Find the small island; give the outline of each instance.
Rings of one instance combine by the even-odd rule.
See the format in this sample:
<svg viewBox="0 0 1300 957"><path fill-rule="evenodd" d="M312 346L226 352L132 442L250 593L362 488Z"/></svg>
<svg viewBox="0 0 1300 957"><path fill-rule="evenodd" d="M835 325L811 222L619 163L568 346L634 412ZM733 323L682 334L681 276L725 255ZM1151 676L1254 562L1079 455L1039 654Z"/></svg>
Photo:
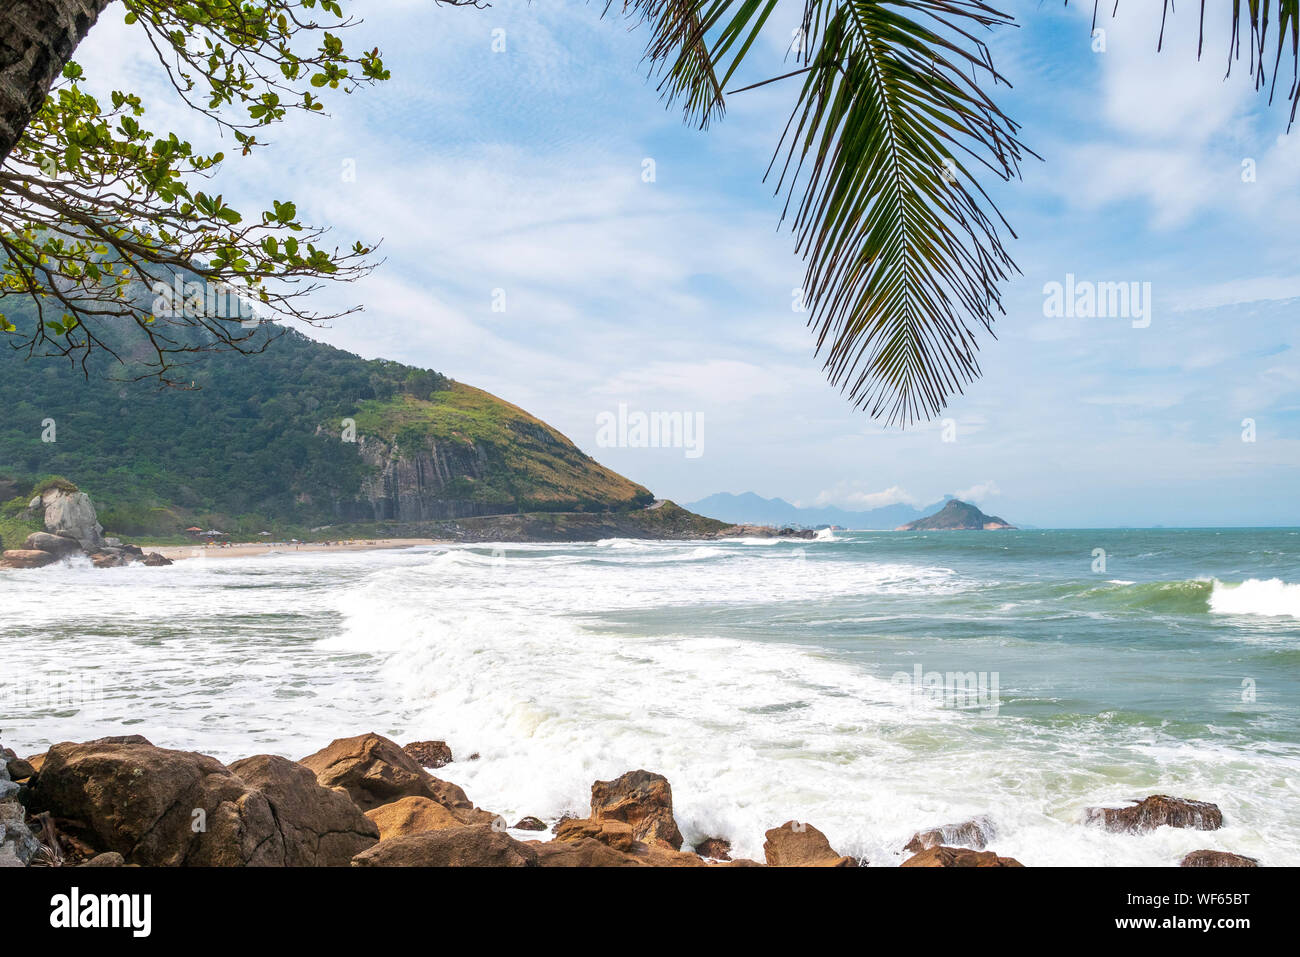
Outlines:
<svg viewBox="0 0 1300 957"><path fill-rule="evenodd" d="M999 517L986 515L975 506L956 499L950 499L938 513L896 527L897 531L966 530L1007 530L1016 528Z"/></svg>

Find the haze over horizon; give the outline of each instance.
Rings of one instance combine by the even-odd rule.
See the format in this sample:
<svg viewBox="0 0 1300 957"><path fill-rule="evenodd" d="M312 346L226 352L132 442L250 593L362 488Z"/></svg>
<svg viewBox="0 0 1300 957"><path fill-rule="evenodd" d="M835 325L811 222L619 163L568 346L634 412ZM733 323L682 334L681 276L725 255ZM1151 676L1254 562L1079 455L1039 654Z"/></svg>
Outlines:
<svg viewBox="0 0 1300 957"><path fill-rule="evenodd" d="M585 3L555 7L510 0L482 9L435 8L421 0L368 0L353 44L381 46L394 80L335 103L330 119L294 121L273 134L274 147L224 169L215 186L237 207L293 198L308 220L335 226L338 241L384 238L385 264L357 286L328 292L324 303L365 303L366 312L310 334L352 352L429 367L494 393L554 425L602 463L680 503L728 490L858 511L898 503L924 507L951 493L1009 521L1044 527L1299 525L1300 369L1293 360L1300 284L1287 244L1299 216L1300 130L1286 134L1287 109L1254 92L1244 60L1223 80L1224 51L1210 39L1196 62L1197 10L1177 11L1158 54L1159 5L1101 16L1106 52L1092 52L1091 5L1009 0L1022 27L989 36L995 61L1015 86L994 93L1045 162L1028 161L1022 183L984 183L1020 237L1007 243L1025 275L1005 288L1006 316L980 340L983 375L934 423L889 430L853 408L824 380L812 337L791 304L804 275L765 173L795 90L780 83L729 98L726 118L700 133L663 106L641 63L645 34ZM176 104L152 53L112 7L76 55L96 92L124 86L145 95L151 124L215 144L207 122ZM600 446L597 418L620 407L699 416L701 451ZM1077 318L1045 309L1045 286L1080 282L1151 283L1146 317ZM789 3L770 20L767 52L734 87L788 71L786 52L801 4ZM1210 2L1206 20L1225 15Z"/></svg>

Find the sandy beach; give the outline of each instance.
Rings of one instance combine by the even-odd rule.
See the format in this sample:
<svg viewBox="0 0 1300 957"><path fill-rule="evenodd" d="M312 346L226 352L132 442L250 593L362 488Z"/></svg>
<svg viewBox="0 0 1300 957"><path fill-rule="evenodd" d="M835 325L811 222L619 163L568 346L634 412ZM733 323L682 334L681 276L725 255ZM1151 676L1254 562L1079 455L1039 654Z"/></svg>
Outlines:
<svg viewBox="0 0 1300 957"><path fill-rule="evenodd" d="M329 552L397 549L439 544L439 540L417 538L403 539L350 540L326 543L288 542L265 543L261 542L220 544L198 543L183 545L140 545L146 553L156 552L171 560L208 557L255 557L276 553L299 552Z"/></svg>

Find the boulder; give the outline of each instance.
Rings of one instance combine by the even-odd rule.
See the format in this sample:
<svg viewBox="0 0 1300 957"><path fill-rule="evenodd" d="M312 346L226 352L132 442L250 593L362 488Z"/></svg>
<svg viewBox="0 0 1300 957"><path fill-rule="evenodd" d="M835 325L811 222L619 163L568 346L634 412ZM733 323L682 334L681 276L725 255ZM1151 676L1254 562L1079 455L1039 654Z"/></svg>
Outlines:
<svg viewBox="0 0 1300 957"><path fill-rule="evenodd" d="M61 557L81 553L82 549L80 543L74 538L64 535L56 535L45 532L34 532L27 537L24 544L24 549L43 551Z"/></svg>
<svg viewBox="0 0 1300 957"><path fill-rule="evenodd" d="M445 741L421 741L409 743L403 746L403 750L421 766L427 768L438 769L452 762L453 758L451 750Z"/></svg>
<svg viewBox="0 0 1300 957"><path fill-rule="evenodd" d="M1189 853L1181 860L1180 866L1185 867L1259 867L1258 859L1223 851L1209 850L1197 850Z"/></svg>
<svg viewBox="0 0 1300 957"><path fill-rule="evenodd" d="M257 755L234 763L228 768L247 785L262 793L269 801L284 848L285 866L347 866L354 856L378 842L380 833L374 822L367 818L345 793L322 787L310 770L285 758L271 755Z"/></svg>
<svg viewBox="0 0 1300 957"><path fill-rule="evenodd" d="M353 858L352 866L363 867L526 867L538 866L538 854L533 846L518 841L489 825L476 825L435 830L384 840Z"/></svg>
<svg viewBox="0 0 1300 957"><path fill-rule="evenodd" d="M943 846L932 846L921 851L902 863L901 867L1024 867L1013 858L998 856L995 852Z"/></svg>
<svg viewBox="0 0 1300 957"><path fill-rule="evenodd" d="M452 811L429 798L421 796L408 796L368 811L364 814L378 829L380 841L422 832L461 826L465 824L455 816Z"/></svg>
<svg viewBox="0 0 1300 957"><path fill-rule="evenodd" d="M170 566L174 564L172 560L156 552L152 552L145 556L141 560L143 565L150 567L159 567Z"/></svg>
<svg viewBox="0 0 1300 957"><path fill-rule="evenodd" d="M630 854L616 850L603 842L592 838L583 838L569 841L528 842L535 849L539 867L628 867L647 866L645 862Z"/></svg>
<svg viewBox="0 0 1300 957"><path fill-rule="evenodd" d="M996 833L991 820L985 817L978 817L958 824L946 825L915 833L908 843L904 846L904 851L914 853L936 846L967 846L982 850Z"/></svg>
<svg viewBox="0 0 1300 957"><path fill-rule="evenodd" d="M157 748L141 736L103 738L82 744L60 743L51 748L29 790L28 807L33 813L47 811L58 821L60 829L96 852L115 851L131 864L150 865L276 865L285 863L285 847L269 799L208 755Z"/></svg>
<svg viewBox="0 0 1300 957"><path fill-rule="evenodd" d="M10 857L16 863L9 866L27 866L40 849L41 844L26 823L27 812L24 806L16 801L0 801L0 856Z"/></svg>
<svg viewBox="0 0 1300 957"><path fill-rule="evenodd" d="M526 816L512 826L514 830L543 831L547 829L545 823L537 817L531 816Z"/></svg>
<svg viewBox="0 0 1300 957"><path fill-rule="evenodd" d="M11 749L0 747L0 765L7 774L9 780L16 781L23 781L35 773L35 769L29 761L19 757ZM0 777L5 776L0 773Z"/></svg>
<svg viewBox="0 0 1300 957"><path fill-rule="evenodd" d="M724 861L730 861L731 842L722 838L706 838L694 846L694 853L703 858Z"/></svg>
<svg viewBox="0 0 1300 957"><path fill-rule="evenodd" d="M125 866L125 860L121 854L114 852L103 852L86 861L80 866L89 867L120 867Z"/></svg>
<svg viewBox="0 0 1300 957"><path fill-rule="evenodd" d="M1117 832L1147 832L1163 826L1204 830L1216 830L1222 826L1223 817L1219 808L1212 803L1175 798L1165 795L1154 795L1123 808L1089 808L1085 810L1085 822L1099 824L1107 830Z"/></svg>
<svg viewBox="0 0 1300 957"><path fill-rule="evenodd" d="M588 819L569 819L557 827L555 840L561 842L570 842L586 840L596 840L617 850L625 852L631 851L637 842L632 826L623 821Z"/></svg>
<svg viewBox="0 0 1300 957"><path fill-rule="evenodd" d="M40 498L40 506L44 511L44 524L47 532L56 535L70 537L78 541L84 550L92 550L101 545L103 528L98 522L96 512L89 496L71 486L55 486L45 491Z"/></svg>
<svg viewBox="0 0 1300 957"><path fill-rule="evenodd" d="M666 777L642 769L627 773L612 781L597 781L591 787L591 819L596 820L612 820L625 822L631 826L635 839L648 843L659 841L678 851L684 839L674 819L671 788Z"/></svg>
<svg viewBox="0 0 1300 957"><path fill-rule="evenodd" d="M92 563L95 568L112 568L125 566L128 562L124 556L118 552L114 551L101 551L90 554L90 558Z"/></svg>
<svg viewBox="0 0 1300 957"><path fill-rule="evenodd" d="M831 846L824 834L810 824L788 821L780 827L768 830L765 834L764 853L767 864L771 866L820 866L843 867L857 866L858 862L852 858L839 855Z"/></svg>
<svg viewBox="0 0 1300 957"><path fill-rule="evenodd" d="M451 809L474 811L473 805L460 787L433 777L401 748L389 739L372 732L351 738L337 739L325 748L298 762L313 771L322 786L343 788L364 812L407 796L424 796Z"/></svg>
<svg viewBox="0 0 1300 957"><path fill-rule="evenodd" d="M25 549L5 550L0 557L0 567L6 567L16 569L32 569L44 567L59 561L59 557L46 551Z"/></svg>

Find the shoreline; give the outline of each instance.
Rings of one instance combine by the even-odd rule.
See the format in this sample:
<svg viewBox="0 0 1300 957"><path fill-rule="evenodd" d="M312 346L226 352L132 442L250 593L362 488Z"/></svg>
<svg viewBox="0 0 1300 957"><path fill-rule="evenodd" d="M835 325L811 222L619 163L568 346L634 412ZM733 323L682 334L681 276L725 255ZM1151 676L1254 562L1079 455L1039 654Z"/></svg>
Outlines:
<svg viewBox="0 0 1300 957"><path fill-rule="evenodd" d="M234 543L223 545L200 543L185 545L155 545L145 544L138 546L147 552L155 552L173 561L185 559L214 557L227 558L247 558L263 556L270 554L288 554L300 552L354 552L402 549L441 544L449 544L448 540L425 538L401 538L397 539L381 539L349 540L327 543L320 542Z"/></svg>

